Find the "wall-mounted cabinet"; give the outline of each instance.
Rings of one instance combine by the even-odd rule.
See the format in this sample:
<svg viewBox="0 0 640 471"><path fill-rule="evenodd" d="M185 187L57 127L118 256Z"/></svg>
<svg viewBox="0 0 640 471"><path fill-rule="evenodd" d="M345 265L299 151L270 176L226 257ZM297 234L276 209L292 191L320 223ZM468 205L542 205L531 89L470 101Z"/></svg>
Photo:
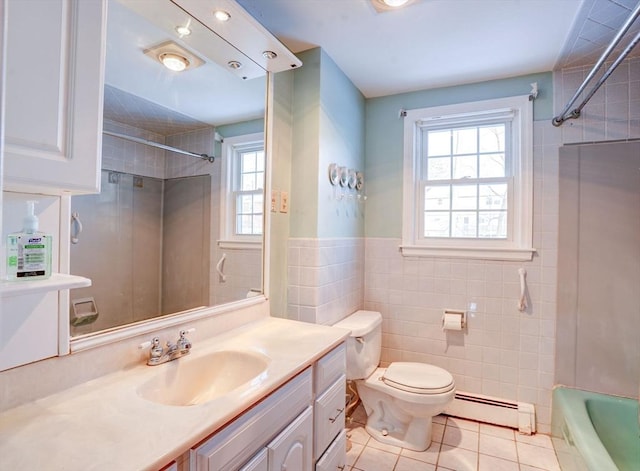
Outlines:
<svg viewBox="0 0 640 471"><path fill-rule="evenodd" d="M7 16L5 137L4 158L4 190L51 194L99 192L102 130L102 113L106 24L106 0L8 0Z"/></svg>

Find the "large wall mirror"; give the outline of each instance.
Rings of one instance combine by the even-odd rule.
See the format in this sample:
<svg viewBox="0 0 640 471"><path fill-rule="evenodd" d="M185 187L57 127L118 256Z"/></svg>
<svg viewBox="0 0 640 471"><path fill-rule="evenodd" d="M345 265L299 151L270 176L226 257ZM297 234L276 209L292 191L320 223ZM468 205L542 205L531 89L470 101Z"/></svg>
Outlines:
<svg viewBox="0 0 640 471"><path fill-rule="evenodd" d="M70 291L71 336L78 338L163 316L236 301L262 293L263 192L265 177L264 127L266 72L234 49L235 59L218 64L232 46L170 0L109 0L104 102L104 123L101 194L72 197L71 273L92 278L93 286Z"/></svg>

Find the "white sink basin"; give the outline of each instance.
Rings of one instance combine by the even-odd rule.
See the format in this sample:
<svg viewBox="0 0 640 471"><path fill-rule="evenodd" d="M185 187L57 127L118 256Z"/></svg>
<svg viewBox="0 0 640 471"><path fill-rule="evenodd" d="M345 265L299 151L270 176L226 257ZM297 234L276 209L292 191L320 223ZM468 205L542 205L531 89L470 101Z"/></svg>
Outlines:
<svg viewBox="0 0 640 471"><path fill-rule="evenodd" d="M187 406L201 404L210 401L245 385L250 385L260 381L265 377L267 368L270 361L268 357L257 352L237 351L226 350L216 352L196 358L185 357L152 368L158 368L158 373L139 387L137 391L138 395L147 400L161 404L177 406Z"/></svg>

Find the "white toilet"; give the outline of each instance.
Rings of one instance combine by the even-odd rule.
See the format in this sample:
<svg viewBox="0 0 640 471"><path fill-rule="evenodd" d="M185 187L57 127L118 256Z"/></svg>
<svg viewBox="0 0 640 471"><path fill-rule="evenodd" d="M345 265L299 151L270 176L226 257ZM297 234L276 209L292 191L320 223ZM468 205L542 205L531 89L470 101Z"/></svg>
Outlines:
<svg viewBox="0 0 640 471"><path fill-rule="evenodd" d="M444 369L423 363L405 362L393 362L386 368L378 368L381 350L381 314L373 311L358 311L334 325L352 332L347 341L347 380L354 380L367 415L366 430L372 437L381 442L417 451L425 451L431 444L432 418L441 413L453 399L455 394L455 385L452 375Z"/></svg>

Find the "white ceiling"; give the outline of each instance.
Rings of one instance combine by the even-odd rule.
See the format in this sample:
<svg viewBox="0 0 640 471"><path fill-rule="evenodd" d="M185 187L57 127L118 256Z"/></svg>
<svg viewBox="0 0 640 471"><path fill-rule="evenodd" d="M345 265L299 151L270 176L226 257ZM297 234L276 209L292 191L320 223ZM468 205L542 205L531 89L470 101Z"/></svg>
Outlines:
<svg viewBox="0 0 640 471"><path fill-rule="evenodd" d="M558 66L578 65L595 60L638 1L634 0L416 0L404 9L380 13L376 12L369 0L237 0L243 7L295 53L320 45L367 98L410 91L475 82L552 70Z"/></svg>
<svg viewBox="0 0 640 471"><path fill-rule="evenodd" d="M237 0L241 5L295 53L320 45L367 98L514 76L594 63L640 0L416 0L404 10L377 13L369 0ZM178 132L188 126L189 117L194 119L193 127L201 127L204 123L217 125L260 117L264 110L264 79L242 80L208 60L206 66L178 75L169 72L142 54L144 49L171 38L172 27L158 28L169 1L155 4L156 24L150 24L124 7L147 3L139 0L110 0L106 82L109 86L105 93L105 114L107 118L163 133ZM204 45L185 43L204 58ZM639 19L629 32L629 36L640 30Z"/></svg>

